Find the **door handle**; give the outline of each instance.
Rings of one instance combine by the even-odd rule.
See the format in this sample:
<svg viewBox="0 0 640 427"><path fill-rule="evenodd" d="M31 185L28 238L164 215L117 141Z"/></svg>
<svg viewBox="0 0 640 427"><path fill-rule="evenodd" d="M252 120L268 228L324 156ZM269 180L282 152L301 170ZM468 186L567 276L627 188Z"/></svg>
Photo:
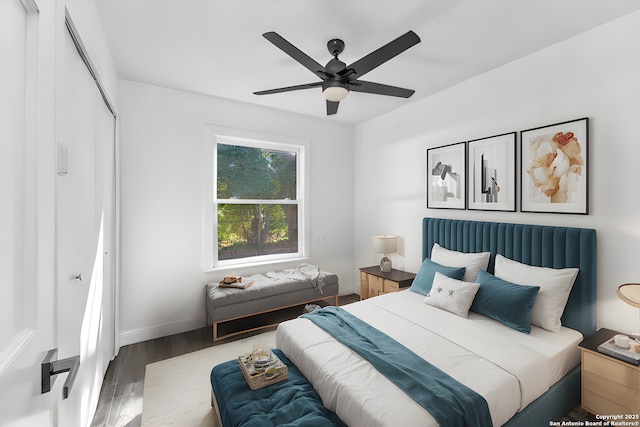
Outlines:
<svg viewBox="0 0 640 427"><path fill-rule="evenodd" d="M63 386L63 399L66 399L69 395L79 369L80 361L79 355L59 360L56 360L58 349L53 349L48 351L41 365L41 393L43 394L50 391L57 375L65 372L69 372L67 377Z"/></svg>

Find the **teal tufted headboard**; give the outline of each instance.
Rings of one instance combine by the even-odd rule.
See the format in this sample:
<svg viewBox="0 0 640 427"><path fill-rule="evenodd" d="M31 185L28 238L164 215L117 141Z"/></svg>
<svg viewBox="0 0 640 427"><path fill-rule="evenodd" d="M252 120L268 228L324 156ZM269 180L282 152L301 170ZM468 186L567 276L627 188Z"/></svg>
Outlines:
<svg viewBox="0 0 640 427"><path fill-rule="evenodd" d="M422 259L429 258L434 242L448 249L463 252L492 252L488 270L492 273L495 254L500 254L508 258L530 265L555 268L576 267L580 269L562 318L562 325L578 330L586 337L594 333L596 329L596 275L597 253L596 231L592 229L550 226L488 222L434 218L423 218Z"/></svg>

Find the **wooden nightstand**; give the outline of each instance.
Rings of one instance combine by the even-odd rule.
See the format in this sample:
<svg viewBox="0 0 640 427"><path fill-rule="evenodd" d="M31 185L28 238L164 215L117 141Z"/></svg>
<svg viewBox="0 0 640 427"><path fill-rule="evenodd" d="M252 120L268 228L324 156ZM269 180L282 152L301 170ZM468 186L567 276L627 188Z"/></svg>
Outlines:
<svg viewBox="0 0 640 427"><path fill-rule="evenodd" d="M379 265L370 267L360 268L360 293L361 299L365 299L371 297L386 293L395 292L410 286L416 276L415 274L394 269L389 272L381 272Z"/></svg>
<svg viewBox="0 0 640 427"><path fill-rule="evenodd" d="M582 352L582 407L587 411L593 414L608 415L616 414L627 415L640 415L640 367L617 359L597 351L597 347L604 342L620 332L603 328L581 342L579 346Z"/></svg>

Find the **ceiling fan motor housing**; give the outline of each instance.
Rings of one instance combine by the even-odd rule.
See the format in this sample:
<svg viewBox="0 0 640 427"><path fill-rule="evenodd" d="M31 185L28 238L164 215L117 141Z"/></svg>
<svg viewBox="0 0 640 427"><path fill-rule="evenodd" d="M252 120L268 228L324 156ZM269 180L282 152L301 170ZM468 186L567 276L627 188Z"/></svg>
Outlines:
<svg viewBox="0 0 640 427"><path fill-rule="evenodd" d="M332 74L336 75L339 73L343 73L346 68L346 64L338 59L339 58L335 57L328 62L325 67L325 71L329 73L334 73Z"/></svg>
<svg viewBox="0 0 640 427"><path fill-rule="evenodd" d="M344 51L345 45L344 41L340 39L332 39L327 42L327 47L329 51L332 56L336 57L341 53Z"/></svg>

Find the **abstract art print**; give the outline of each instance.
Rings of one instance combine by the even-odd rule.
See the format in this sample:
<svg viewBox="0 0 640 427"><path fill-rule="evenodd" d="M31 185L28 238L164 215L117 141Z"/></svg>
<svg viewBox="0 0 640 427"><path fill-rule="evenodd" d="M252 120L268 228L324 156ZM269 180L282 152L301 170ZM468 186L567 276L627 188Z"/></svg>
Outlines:
<svg viewBox="0 0 640 427"><path fill-rule="evenodd" d="M429 149L427 151L427 208L435 208L466 209L466 143L462 142L445 146Z"/></svg>
<svg viewBox="0 0 640 427"><path fill-rule="evenodd" d="M552 125L521 131L521 212L538 212L588 214L588 117Z"/></svg>
<svg viewBox="0 0 640 427"><path fill-rule="evenodd" d="M468 201L468 209L475 210L516 211L516 131L505 134L469 141L468 146L468 174L469 178Z"/></svg>

